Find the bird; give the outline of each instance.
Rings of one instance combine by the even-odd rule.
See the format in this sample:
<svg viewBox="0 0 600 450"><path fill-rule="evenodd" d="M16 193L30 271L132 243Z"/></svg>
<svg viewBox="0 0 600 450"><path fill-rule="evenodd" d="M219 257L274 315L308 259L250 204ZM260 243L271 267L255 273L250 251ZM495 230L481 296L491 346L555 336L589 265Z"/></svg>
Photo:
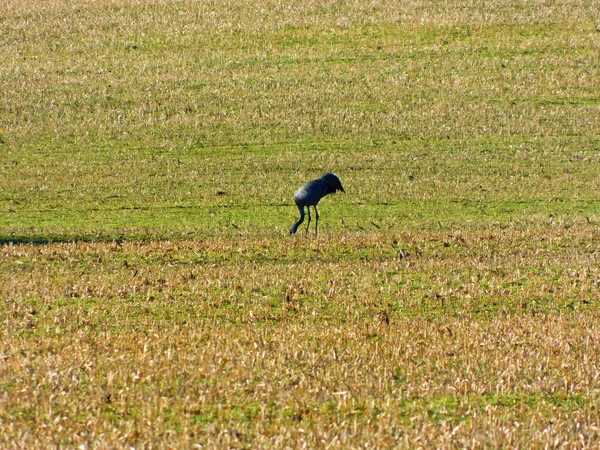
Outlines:
<svg viewBox="0 0 600 450"><path fill-rule="evenodd" d="M293 197L300 213L300 218L291 228L290 235L295 234L298 228L303 221L305 216L304 207L306 206L308 214L308 222L306 230L306 234L308 235L311 220L310 207L313 206L316 214L315 235L318 235L318 225L319 215L317 205L321 199L327 195L339 191L346 193L341 182L337 175L332 173L328 173L318 179L312 180L302 185L296 192Z"/></svg>

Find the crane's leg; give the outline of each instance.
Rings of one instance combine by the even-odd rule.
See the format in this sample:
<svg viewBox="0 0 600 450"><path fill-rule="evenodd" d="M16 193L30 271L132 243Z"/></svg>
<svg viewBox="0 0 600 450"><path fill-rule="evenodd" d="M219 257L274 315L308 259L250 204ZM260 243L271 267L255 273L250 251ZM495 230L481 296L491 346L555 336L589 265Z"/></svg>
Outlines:
<svg viewBox="0 0 600 450"><path fill-rule="evenodd" d="M304 220L305 215L304 210L304 206L297 205L300 213L300 217L298 221L293 225L290 231L290 235L295 234L297 230L300 225Z"/></svg>
<svg viewBox="0 0 600 450"><path fill-rule="evenodd" d="M308 236L309 229L311 220L310 205L308 205L307 208L308 217L308 221L306 231L306 236Z"/></svg>
<svg viewBox="0 0 600 450"><path fill-rule="evenodd" d="M316 205L314 205L315 213L315 223L315 236L319 235L318 234L318 227L319 215L318 210Z"/></svg>

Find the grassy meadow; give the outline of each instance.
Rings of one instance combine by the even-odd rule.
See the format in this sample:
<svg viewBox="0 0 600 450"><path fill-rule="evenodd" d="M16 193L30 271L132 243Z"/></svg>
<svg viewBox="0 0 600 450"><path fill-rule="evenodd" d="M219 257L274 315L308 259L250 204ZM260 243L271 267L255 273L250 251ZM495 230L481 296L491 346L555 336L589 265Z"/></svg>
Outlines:
<svg viewBox="0 0 600 450"><path fill-rule="evenodd" d="M0 11L0 448L67 448L598 448L600 441L600 11L594 2L575 0L527 2L514 0L385 1L162 0L3 0ZM287 235L298 214L291 197L299 185L328 171L339 174L347 193L327 197L320 205L319 236Z"/></svg>

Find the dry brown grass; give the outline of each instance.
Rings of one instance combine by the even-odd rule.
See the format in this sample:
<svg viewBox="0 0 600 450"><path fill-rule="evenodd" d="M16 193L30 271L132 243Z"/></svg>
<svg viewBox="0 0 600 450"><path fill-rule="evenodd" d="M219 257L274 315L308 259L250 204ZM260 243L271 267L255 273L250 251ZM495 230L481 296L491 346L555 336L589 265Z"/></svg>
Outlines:
<svg viewBox="0 0 600 450"><path fill-rule="evenodd" d="M597 228L577 223L566 230L563 226L468 233L351 234L317 241L245 238L143 243L21 245L1 247L2 275L1 413L2 447L43 448L50 446L104 448L242 447L246 448L299 447L357 448L361 447L450 448L514 447L593 448L598 444L598 379L600 375L598 313L600 273L597 262Z"/></svg>

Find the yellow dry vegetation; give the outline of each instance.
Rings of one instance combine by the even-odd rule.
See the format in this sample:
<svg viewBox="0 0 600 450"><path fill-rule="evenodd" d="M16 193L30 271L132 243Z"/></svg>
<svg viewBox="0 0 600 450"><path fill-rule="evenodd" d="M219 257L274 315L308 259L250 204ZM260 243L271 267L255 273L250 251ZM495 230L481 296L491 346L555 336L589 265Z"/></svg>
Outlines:
<svg viewBox="0 0 600 450"><path fill-rule="evenodd" d="M278 237L149 242L77 243L5 246L1 248L2 274L1 413L3 447L166 448L297 448L301 447L362 448L594 447L598 442L598 379L600 375L599 302L600 271L597 262L597 227L584 223L525 229L519 227L470 233L429 232L396 234L364 233L285 241Z"/></svg>

